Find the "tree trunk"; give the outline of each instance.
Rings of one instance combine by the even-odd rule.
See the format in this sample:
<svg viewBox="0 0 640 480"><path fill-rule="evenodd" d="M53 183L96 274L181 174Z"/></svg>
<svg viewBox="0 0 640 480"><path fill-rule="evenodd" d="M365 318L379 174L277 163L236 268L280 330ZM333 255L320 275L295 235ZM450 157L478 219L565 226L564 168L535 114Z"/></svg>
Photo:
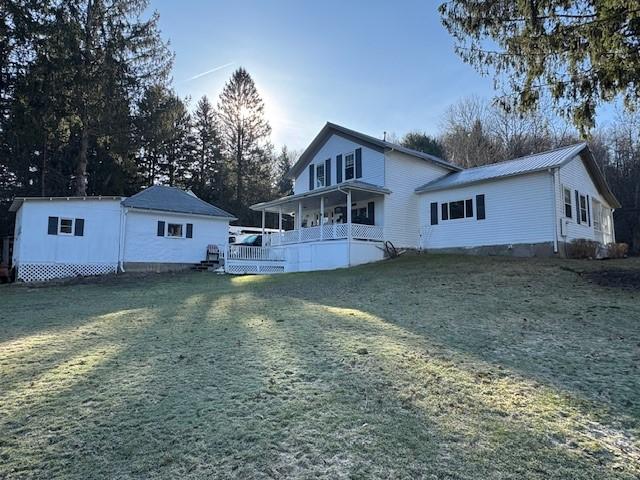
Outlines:
<svg viewBox="0 0 640 480"><path fill-rule="evenodd" d="M241 206L242 186L242 158L243 154L242 149L242 137L243 133L241 127L238 132L236 150L236 202L237 206Z"/></svg>
<svg viewBox="0 0 640 480"><path fill-rule="evenodd" d="M78 155L78 159L76 168L75 189L75 195L80 196L86 196L87 184L87 170L88 158L87 160L89 141L89 135L88 128L85 123L82 128L80 149Z"/></svg>

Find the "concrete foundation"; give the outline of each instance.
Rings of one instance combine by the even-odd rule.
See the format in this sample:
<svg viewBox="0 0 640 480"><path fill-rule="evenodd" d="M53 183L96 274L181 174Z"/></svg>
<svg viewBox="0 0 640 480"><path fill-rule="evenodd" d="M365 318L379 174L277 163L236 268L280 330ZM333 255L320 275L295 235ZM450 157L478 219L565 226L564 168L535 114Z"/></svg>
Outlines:
<svg viewBox="0 0 640 480"><path fill-rule="evenodd" d="M554 253L553 242L544 242L546 243L524 244L496 245L473 247L456 247L433 249L425 249L424 251L428 253L444 253L489 256L537 257L541 257L564 256L561 246L558 253Z"/></svg>
<svg viewBox="0 0 640 480"><path fill-rule="evenodd" d="M143 262L124 262L124 268L125 272L151 272L160 273L187 270L194 266L194 264L186 263L165 263Z"/></svg>

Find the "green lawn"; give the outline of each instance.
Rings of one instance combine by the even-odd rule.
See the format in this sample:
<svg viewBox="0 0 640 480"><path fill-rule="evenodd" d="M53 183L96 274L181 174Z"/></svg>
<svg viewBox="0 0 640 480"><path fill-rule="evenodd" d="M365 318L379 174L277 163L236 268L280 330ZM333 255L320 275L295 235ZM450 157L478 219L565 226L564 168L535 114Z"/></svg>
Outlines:
<svg viewBox="0 0 640 480"><path fill-rule="evenodd" d="M200 273L133 278L125 276L99 283L38 288L0 285L0 478L287 478L568 479L638 478L640 465L640 260L592 262L422 255L341 271L300 274L237 277Z"/></svg>

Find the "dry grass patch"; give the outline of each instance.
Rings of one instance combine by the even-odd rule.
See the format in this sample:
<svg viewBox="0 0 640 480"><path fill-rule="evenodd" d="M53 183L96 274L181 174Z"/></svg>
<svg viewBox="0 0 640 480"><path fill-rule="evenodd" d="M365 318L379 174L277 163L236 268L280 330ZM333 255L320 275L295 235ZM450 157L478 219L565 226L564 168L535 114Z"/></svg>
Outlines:
<svg viewBox="0 0 640 480"><path fill-rule="evenodd" d="M593 280L605 269L636 275L640 268L638 260L594 262L418 256L342 271L262 277L237 277L196 274L122 282L34 289L10 287L0 289L4 306L0 319L0 478L446 478L519 479L523 478L630 479L640 476L640 328L640 296L637 290L600 285Z"/></svg>

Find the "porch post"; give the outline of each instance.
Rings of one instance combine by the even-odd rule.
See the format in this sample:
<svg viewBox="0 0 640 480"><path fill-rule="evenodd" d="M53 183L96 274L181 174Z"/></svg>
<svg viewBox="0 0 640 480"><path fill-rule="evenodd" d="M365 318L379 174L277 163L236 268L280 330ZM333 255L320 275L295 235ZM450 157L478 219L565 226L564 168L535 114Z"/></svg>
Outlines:
<svg viewBox="0 0 640 480"><path fill-rule="evenodd" d="M348 235L349 241L351 238L351 234L352 216L351 211L352 199L352 195L351 190L348 190L347 195L347 213Z"/></svg>
<svg viewBox="0 0 640 480"><path fill-rule="evenodd" d="M323 240L323 235L324 227L323 229L324 217L324 198L322 195L320 198L320 223L319 221L320 229L320 240Z"/></svg>
<svg viewBox="0 0 640 480"><path fill-rule="evenodd" d="M301 241L302 231L301 233L302 225L302 205L301 201L298 201L298 228L298 241L300 242Z"/></svg>
<svg viewBox="0 0 640 480"><path fill-rule="evenodd" d="M279 224L279 233L282 234L282 207L279 207L279 220L278 218Z"/></svg>
<svg viewBox="0 0 640 480"><path fill-rule="evenodd" d="M262 213L262 226L261 231L262 235L262 239L264 242L265 228L265 211L263 208Z"/></svg>

